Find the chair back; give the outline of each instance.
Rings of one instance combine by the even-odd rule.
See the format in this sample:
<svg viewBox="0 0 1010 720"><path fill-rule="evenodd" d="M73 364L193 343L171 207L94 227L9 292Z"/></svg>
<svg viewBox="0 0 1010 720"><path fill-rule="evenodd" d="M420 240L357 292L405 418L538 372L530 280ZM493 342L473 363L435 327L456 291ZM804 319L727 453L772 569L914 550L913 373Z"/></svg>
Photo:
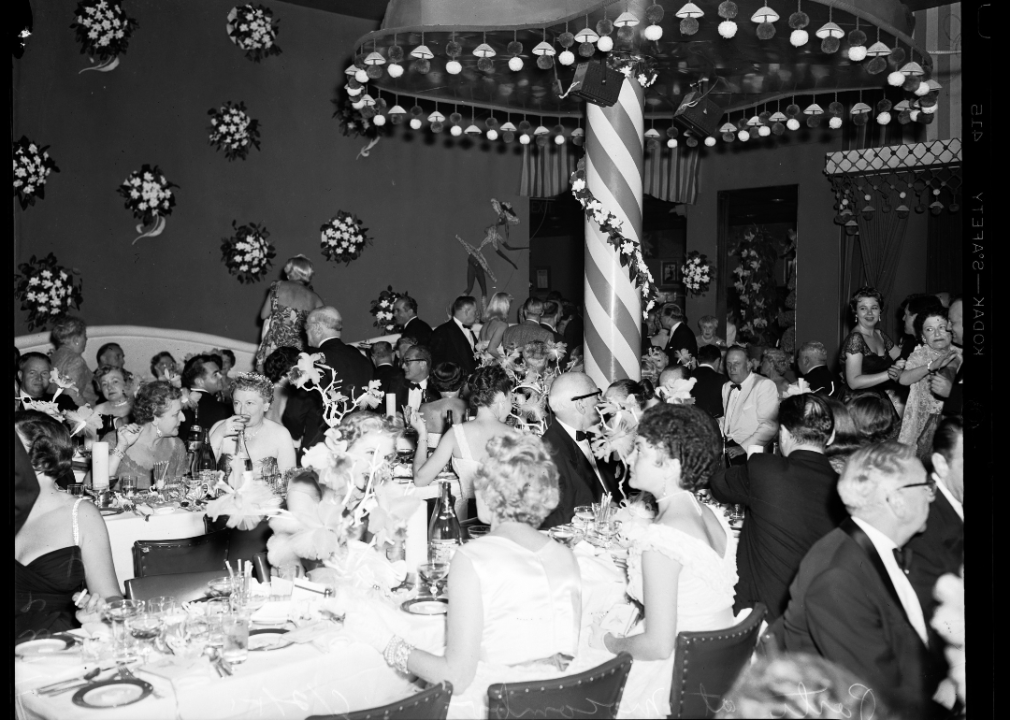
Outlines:
<svg viewBox="0 0 1010 720"><path fill-rule="evenodd" d="M611 719L615 717L632 663L631 655L623 652L601 665L579 674L555 679L517 683L496 683L488 687L488 718L494 720L507 718L570 719L574 717L591 716L595 719Z"/></svg>
<svg viewBox="0 0 1010 720"><path fill-rule="evenodd" d="M267 520L263 520L253 530L230 529L231 535L228 548L228 561L235 567L239 566L241 561L254 562L256 555L267 552L267 541L274 534Z"/></svg>
<svg viewBox="0 0 1010 720"><path fill-rule="evenodd" d="M125 580L125 594L127 599L146 600L154 597L163 596L175 597L178 602L188 602L207 596L208 584L211 580L227 575L225 570L207 570L198 572L157 575L133 578Z"/></svg>
<svg viewBox="0 0 1010 720"><path fill-rule="evenodd" d="M417 718L429 718L433 720L445 720L453 689L451 683L443 682L422 692L396 702L384 706L341 714L308 716L307 720L411 720Z"/></svg>
<svg viewBox="0 0 1010 720"><path fill-rule="evenodd" d="M225 562L228 555L229 531L225 530L189 538L173 540L138 540L133 545L134 575L139 578L155 575L184 573L217 570L227 573Z"/></svg>
<svg viewBox="0 0 1010 720"><path fill-rule="evenodd" d="M703 632L680 632L677 637L671 694L671 718L713 718L720 708L722 698L729 690L754 653L758 634L767 608L758 602L748 616L737 625L724 630Z"/></svg>

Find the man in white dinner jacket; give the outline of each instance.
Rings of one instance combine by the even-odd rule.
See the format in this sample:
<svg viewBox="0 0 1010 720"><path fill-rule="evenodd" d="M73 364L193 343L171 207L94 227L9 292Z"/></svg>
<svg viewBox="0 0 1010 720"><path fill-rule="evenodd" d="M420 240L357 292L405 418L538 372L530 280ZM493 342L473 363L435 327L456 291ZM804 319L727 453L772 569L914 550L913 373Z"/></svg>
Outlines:
<svg viewBox="0 0 1010 720"><path fill-rule="evenodd" d="M729 381L723 386L722 395L724 414L720 424L727 446L726 454L732 464L745 462L748 448L755 445L763 447L775 437L777 432L778 390L773 381L751 372L746 349L741 347L732 347L726 353L725 368Z"/></svg>

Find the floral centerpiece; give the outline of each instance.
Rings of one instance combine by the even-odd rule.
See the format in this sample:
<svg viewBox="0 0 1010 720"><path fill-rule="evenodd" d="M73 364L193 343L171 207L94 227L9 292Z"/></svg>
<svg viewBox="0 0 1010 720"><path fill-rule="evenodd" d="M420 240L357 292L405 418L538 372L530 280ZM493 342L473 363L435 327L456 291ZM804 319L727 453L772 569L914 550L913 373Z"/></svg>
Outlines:
<svg viewBox="0 0 1010 720"><path fill-rule="evenodd" d="M226 27L228 35L232 42L245 52L246 57L255 62L259 62L266 57L279 54L283 51L276 43L276 37L279 31L278 24L273 18L272 10L262 5L247 4L234 7L228 12Z"/></svg>
<svg viewBox="0 0 1010 720"><path fill-rule="evenodd" d="M171 189L179 186L168 181L158 166L143 164L139 170L131 173L118 189L118 193L126 200L125 205L141 223L137 228L141 235L134 239L134 243L141 238L159 235L164 229L166 217L171 213L175 203L175 197Z"/></svg>
<svg viewBox="0 0 1010 720"><path fill-rule="evenodd" d="M96 412L89 404L70 410L60 410L56 401L64 391L77 390L76 385L68 378L61 375L57 368L53 367L50 372L50 380L56 387L51 400L47 401L33 399L21 390L19 399L24 409L42 412L69 426L71 438L81 433L95 437L101 429L103 424L102 415Z"/></svg>
<svg viewBox="0 0 1010 720"><path fill-rule="evenodd" d="M691 251L688 255L686 262L681 268L681 273L685 287L691 295L698 295L708 291L713 271L712 265L708 261L707 256L696 251Z"/></svg>
<svg viewBox="0 0 1010 720"><path fill-rule="evenodd" d="M13 164L13 189L23 210L34 203L36 198L44 199L44 188L49 175L53 172L59 172L59 169L48 153L48 146L41 147L24 136L12 144Z"/></svg>
<svg viewBox="0 0 1010 720"><path fill-rule="evenodd" d="M387 286L386 290L381 291L379 297L371 302L370 312L375 319L373 323L374 327L379 328L386 333L393 333L398 332L402 329L395 320L392 312L393 306L397 300L405 295L394 291L391 286Z"/></svg>
<svg viewBox="0 0 1010 720"><path fill-rule="evenodd" d="M480 341L477 346L478 359L481 367L498 365L506 371L513 385L511 393L512 409L506 423L520 431L527 432L540 436L546 431L548 415L547 401L550 388L555 378L567 369L560 364L566 353L566 343L532 341L521 348L512 347L499 359L488 353L488 341Z"/></svg>
<svg viewBox="0 0 1010 720"><path fill-rule="evenodd" d="M641 369L642 379L648 379L654 384L658 383L658 380L661 373L669 365L669 358L663 350L654 346L649 348L646 354L641 356Z"/></svg>
<svg viewBox="0 0 1010 720"><path fill-rule="evenodd" d="M223 240L221 246L222 258L232 275L236 275L240 283L255 282L263 278L270 267L275 254L275 248L267 239L270 234L264 226L253 223L240 226L234 220L232 224L236 234Z"/></svg>
<svg viewBox="0 0 1010 720"><path fill-rule="evenodd" d="M777 316L777 296L774 269L778 254L774 241L763 228L755 225L742 234L732 251L740 260L733 273L739 320L737 324L740 339L754 341L760 344L774 345L774 329Z"/></svg>
<svg viewBox="0 0 1010 720"><path fill-rule="evenodd" d="M88 70L108 71L113 69L119 64L119 56L126 51L130 37L138 25L137 21L127 16L123 10L118 0L83 0L78 3L75 15L75 22L70 25L81 45L81 53L99 58L99 64L81 71Z"/></svg>
<svg viewBox="0 0 1010 720"><path fill-rule="evenodd" d="M353 260L358 258L366 245L370 243L370 239L366 235L367 228L363 227L362 222L357 216L341 210L332 218L321 226L321 246L324 257L329 260L348 264Z"/></svg>
<svg viewBox="0 0 1010 720"><path fill-rule="evenodd" d="M697 378L677 378L668 385L662 385L656 388L656 393L664 402L672 404L693 404L691 393L697 381Z"/></svg>
<svg viewBox="0 0 1010 720"><path fill-rule="evenodd" d="M240 102L235 106L229 101L219 108L209 110L208 114L211 118L209 141L217 150L223 150L228 160L245 159L252 147L259 149L259 122L247 114L244 103Z"/></svg>
<svg viewBox="0 0 1010 720"><path fill-rule="evenodd" d="M82 283L75 270L65 268L59 265L53 253L40 259L33 255L28 262L21 264L15 278L15 297L21 301L21 308L28 312L28 325L31 330L43 327L47 321L80 306L82 302Z"/></svg>

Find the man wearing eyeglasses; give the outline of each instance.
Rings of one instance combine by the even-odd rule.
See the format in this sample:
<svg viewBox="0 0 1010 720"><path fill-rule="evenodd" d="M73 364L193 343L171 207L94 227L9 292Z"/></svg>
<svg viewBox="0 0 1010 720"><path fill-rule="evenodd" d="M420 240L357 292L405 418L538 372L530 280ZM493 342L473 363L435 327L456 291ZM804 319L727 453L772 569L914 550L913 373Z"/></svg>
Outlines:
<svg viewBox="0 0 1010 720"><path fill-rule="evenodd" d="M408 348L405 352L402 362L403 374L395 380L391 390L396 396L397 408L401 409L405 406L409 406L416 410L420 408L421 404L437 400L440 396L430 385L431 354L426 346L416 345Z"/></svg>
<svg viewBox="0 0 1010 720"><path fill-rule="evenodd" d="M935 490L935 481L928 478L914 447L886 441L859 450L851 456L838 483L838 492L851 517L812 546L802 562L790 590L791 599L783 619L784 646L788 651L817 654L848 669L901 717L921 719L939 717L946 711L931 700L944 670L929 653L927 623L909 577L903 548L912 537L924 529Z"/></svg>
<svg viewBox="0 0 1010 720"><path fill-rule="evenodd" d="M554 420L542 437L550 452L559 474L559 503L539 527L544 530L572 522L575 507L597 503L605 492L613 493L615 484L612 471L593 456L587 431L599 420L596 408L602 393L588 375L573 372L560 375L552 384L548 400L554 415Z"/></svg>

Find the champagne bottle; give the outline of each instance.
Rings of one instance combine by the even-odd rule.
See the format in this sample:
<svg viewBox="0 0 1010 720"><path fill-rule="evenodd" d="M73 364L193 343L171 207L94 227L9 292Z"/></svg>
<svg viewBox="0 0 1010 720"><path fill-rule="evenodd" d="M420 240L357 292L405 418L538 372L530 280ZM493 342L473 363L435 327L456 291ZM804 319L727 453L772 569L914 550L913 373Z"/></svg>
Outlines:
<svg viewBox="0 0 1010 720"><path fill-rule="evenodd" d="M201 442L195 467L193 469L194 473L193 477L198 478L209 487L212 487L216 481L217 462L209 441L209 430L203 429L201 435Z"/></svg>
<svg viewBox="0 0 1010 720"><path fill-rule="evenodd" d="M199 460L200 450L204 441L203 435L203 431L196 418L194 418L194 422L190 427L187 439L187 467L192 478L197 478L199 470L198 466Z"/></svg>
<svg viewBox="0 0 1010 720"><path fill-rule="evenodd" d="M246 442L244 429L238 431L236 439L236 451L232 461L232 471L230 483L234 488L238 489L253 479L253 463Z"/></svg>
<svg viewBox="0 0 1010 720"><path fill-rule="evenodd" d="M437 480L441 485L438 505L429 526L429 563L449 563L454 553L461 543L461 532L458 520L454 510L449 480Z"/></svg>

